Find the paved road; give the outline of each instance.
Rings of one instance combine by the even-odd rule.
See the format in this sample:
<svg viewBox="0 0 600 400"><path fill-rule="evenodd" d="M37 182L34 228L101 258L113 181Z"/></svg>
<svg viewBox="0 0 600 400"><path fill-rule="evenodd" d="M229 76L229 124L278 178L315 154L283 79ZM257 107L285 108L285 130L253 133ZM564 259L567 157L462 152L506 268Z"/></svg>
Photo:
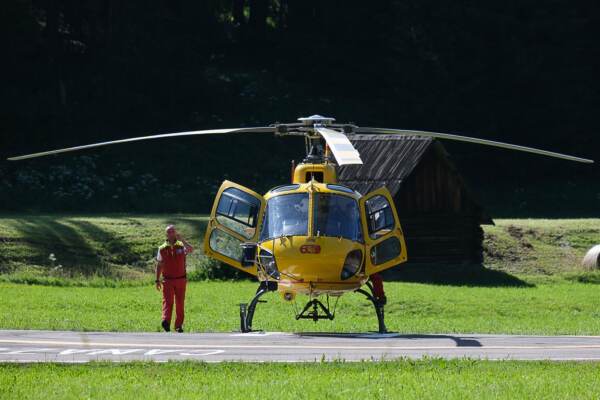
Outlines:
<svg viewBox="0 0 600 400"><path fill-rule="evenodd" d="M128 361L133 360L148 360L159 361L193 359L212 362L227 361L276 361L363 360L388 360L402 357L419 358L425 356L449 358L464 358L539 360L600 360L600 336L526 336L457 334L420 335L380 334L271 333L209 333L193 334L161 333L102 333L51 331L27 331L5 330L0 332L0 362L86 362L96 360Z"/></svg>

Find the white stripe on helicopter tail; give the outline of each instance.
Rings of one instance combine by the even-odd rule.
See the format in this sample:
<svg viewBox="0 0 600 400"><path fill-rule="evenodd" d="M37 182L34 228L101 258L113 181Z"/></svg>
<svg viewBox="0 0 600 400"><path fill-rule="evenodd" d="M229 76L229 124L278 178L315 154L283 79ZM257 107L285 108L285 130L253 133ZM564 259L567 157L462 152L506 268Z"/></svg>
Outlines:
<svg viewBox="0 0 600 400"><path fill-rule="evenodd" d="M321 127L317 127L316 129L326 142L333 154L339 166L340 165L359 164L363 164L358 151L354 147L345 134L331 129Z"/></svg>

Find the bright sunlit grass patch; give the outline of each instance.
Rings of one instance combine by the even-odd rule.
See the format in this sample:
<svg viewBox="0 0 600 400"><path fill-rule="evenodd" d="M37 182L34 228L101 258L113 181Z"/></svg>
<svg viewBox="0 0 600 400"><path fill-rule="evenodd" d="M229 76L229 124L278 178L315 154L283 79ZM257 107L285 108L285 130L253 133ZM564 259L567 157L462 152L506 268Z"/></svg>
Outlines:
<svg viewBox="0 0 600 400"><path fill-rule="evenodd" d="M37 364L31 365L0 365L0 398L58 398L62 399L99 398L130 399L134 398L155 399L177 398L246 399L419 399L427 398L466 399L492 398L497 399L550 398L596 399L600 391L600 363L536 362L452 360L434 360L347 363L343 362L321 363L229 363L211 364L192 362L173 362L164 364L146 363L94 363L86 365Z"/></svg>
<svg viewBox="0 0 600 400"><path fill-rule="evenodd" d="M405 333L502 333L525 334L600 334L600 298L597 285L563 280L529 286L501 287L439 285L393 282L386 283L388 302L386 309L386 321L389 330ZM0 328L96 331L159 331L161 296L151 284L131 287L62 287L0 283ZM283 301L277 293L270 293L262 297L268 302L259 304L254 321L254 328L272 331L317 331L364 332L376 330L377 322L373 308L361 295L351 293L340 298L334 321L295 321L293 306ZM249 301L255 292L257 284L253 282L190 282L188 288L186 303L186 330L194 332L225 332L239 330L239 303ZM306 298L298 296L299 307Z"/></svg>

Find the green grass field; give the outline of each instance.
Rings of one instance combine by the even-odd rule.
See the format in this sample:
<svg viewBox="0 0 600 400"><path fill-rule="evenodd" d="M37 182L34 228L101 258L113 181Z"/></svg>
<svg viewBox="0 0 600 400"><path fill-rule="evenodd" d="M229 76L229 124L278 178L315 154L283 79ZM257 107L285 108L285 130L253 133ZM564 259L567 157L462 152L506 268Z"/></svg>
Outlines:
<svg viewBox="0 0 600 400"><path fill-rule="evenodd" d="M417 361L399 361L378 363L364 362L357 363L253 364L232 363L212 364L194 362L158 364L150 363L70 365L0 365L0 398L57 398L64 399L97 398L129 399L134 398L157 399L176 398L241 399L422 399L430 398L465 399L493 398L498 399L548 398L565 399L597 399L600 394L600 363L498 362L462 360L451 361L437 360Z"/></svg>
<svg viewBox="0 0 600 400"><path fill-rule="evenodd" d="M539 334L575 334L600 335L600 298L597 285L574 282L541 283L531 287L470 287L391 282L386 285L389 302L386 308L386 322L390 330L407 333L488 333ZM96 331L159 331L161 295L150 285L145 286L114 288L64 287L2 283L0 287L0 328ZM358 294L345 295L339 301L335 321L295 321L291 304L283 302L275 292L264 296L268 303L259 304L254 322L254 328L272 331L319 331L362 332L375 330L377 325L373 307ZM186 327L187 331L239 331L239 302L249 302L257 285L252 282L191 282L188 287Z"/></svg>
<svg viewBox="0 0 600 400"><path fill-rule="evenodd" d="M572 272L581 273L581 261L586 252L595 245L600 244L600 219L591 219L505 219L495 220L497 226L484 226L485 237L484 244L485 263L488 267L520 275L545 275L560 274Z"/></svg>
<svg viewBox="0 0 600 400"><path fill-rule="evenodd" d="M20 216L0 217L0 272L5 276L13 274L43 279L52 277L59 278L83 278L87 280L94 277L98 278L130 281L148 278L154 266L155 251L164 240L164 226L170 223L175 223L183 234L196 246L200 246L200 241L206 225L206 218L184 215L168 216L139 216L115 215L108 217L90 217L59 215ZM194 269L211 262L199 252L189 258L190 267Z"/></svg>
<svg viewBox="0 0 600 400"><path fill-rule="evenodd" d="M206 218L190 216L136 216L85 217L68 216L16 216L0 218L0 328L97 330L108 331L158 331L161 295L152 286L153 259L156 246L162 241L162 226L172 222L199 248ZM486 227L486 267L405 268L400 275L404 282L386 282L388 302L386 320L390 330L409 333L455 332L545 334L600 334L600 296L597 295L600 273L581 270L579 263L588 247L600 241L600 219L579 220L498 220L496 226ZM239 329L238 303L250 301L257 283L247 280L238 282L205 279L231 270L207 259L199 250L190 257L189 266L191 278L187 299L187 330L192 331L231 331ZM335 322L294 321L292 305L281 301L276 293L266 295L267 304L260 304L255 319L254 327L274 331L367 331L376 329L376 320L371 305L357 294L344 295L339 302Z"/></svg>
<svg viewBox="0 0 600 400"><path fill-rule="evenodd" d="M597 399L600 395L600 363L487 361L426 359L418 361L400 360L382 362L285 364L279 363L250 364L234 363L210 364L194 362L146 363L93 363L86 365L36 364L28 365L0 364L0 398L222 398L239 399L266 398L289 399L328 398L417 398L480 399L548 398ZM401 267L398 282L387 282L386 322L390 330L405 333L483 333L600 335L600 272L582 270L579 263L588 248L600 242L600 219L575 220L496 220L497 226L485 227L485 267ZM173 222L200 249L206 218L186 215L166 216L126 216L19 215L0 217L0 329L41 329L89 331L159 331L161 295L153 287L154 252L162 237L162 227ZM191 332L234 331L239 330L238 303L248 301L255 291L256 281L227 281L234 273L196 251L189 260L186 330ZM341 297L335 321L295 321L292 307L270 292L257 310L253 327L270 331L318 331L363 332L377 329L373 307L355 293Z"/></svg>
<svg viewBox="0 0 600 400"><path fill-rule="evenodd" d="M63 277L63 284L100 285L133 284L137 281L151 278L156 248L164 240L162 229L167 223L175 223L181 231L196 247L200 249L207 220L205 216L181 215L168 216L164 215L135 216L125 215L96 216L60 215L16 215L0 217L0 278L7 281L49 284L60 284ZM485 234L484 248L485 264L489 269L519 275L551 275L581 272L580 261L587 249L600 242L600 219L516 220L496 220L496 226L484 226ZM225 268L204 256L199 251L188 258L189 268L197 278L212 278L220 276L233 276L230 268Z"/></svg>

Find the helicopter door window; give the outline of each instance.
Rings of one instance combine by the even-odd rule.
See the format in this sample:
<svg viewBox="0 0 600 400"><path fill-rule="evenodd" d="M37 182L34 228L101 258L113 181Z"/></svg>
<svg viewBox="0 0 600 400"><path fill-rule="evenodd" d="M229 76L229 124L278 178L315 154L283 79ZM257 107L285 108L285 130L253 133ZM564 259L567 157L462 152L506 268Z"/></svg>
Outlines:
<svg viewBox="0 0 600 400"><path fill-rule="evenodd" d="M373 265L379 265L389 261L399 256L401 252L401 244L398 238L394 236L384 240L372 248L370 253L371 261Z"/></svg>
<svg viewBox="0 0 600 400"><path fill-rule="evenodd" d="M268 200L264 216L264 220L260 237L261 241L283 236L308 236L308 209L309 199L307 193L295 193L297 194L279 195Z"/></svg>
<svg viewBox="0 0 600 400"><path fill-rule="evenodd" d="M252 196L236 188L228 188L223 192L218 204L216 212L216 219L220 224L249 239L253 237L257 223L257 217L260 206L260 202Z"/></svg>
<svg viewBox="0 0 600 400"><path fill-rule="evenodd" d="M241 261L243 257L242 241L233 236L224 232L219 229L214 229L211 233L209 241L210 248L217 253L221 254L236 261Z"/></svg>
<svg viewBox="0 0 600 400"><path fill-rule="evenodd" d="M362 242L362 238L359 209L357 201L347 196L327 194L319 194L314 197L314 231L319 236L342 237L354 241Z"/></svg>
<svg viewBox="0 0 600 400"><path fill-rule="evenodd" d="M395 223L393 213L389 202L384 196L378 195L371 198L366 201L366 206L368 226L369 235L371 239L376 239L390 232L394 227Z"/></svg>

